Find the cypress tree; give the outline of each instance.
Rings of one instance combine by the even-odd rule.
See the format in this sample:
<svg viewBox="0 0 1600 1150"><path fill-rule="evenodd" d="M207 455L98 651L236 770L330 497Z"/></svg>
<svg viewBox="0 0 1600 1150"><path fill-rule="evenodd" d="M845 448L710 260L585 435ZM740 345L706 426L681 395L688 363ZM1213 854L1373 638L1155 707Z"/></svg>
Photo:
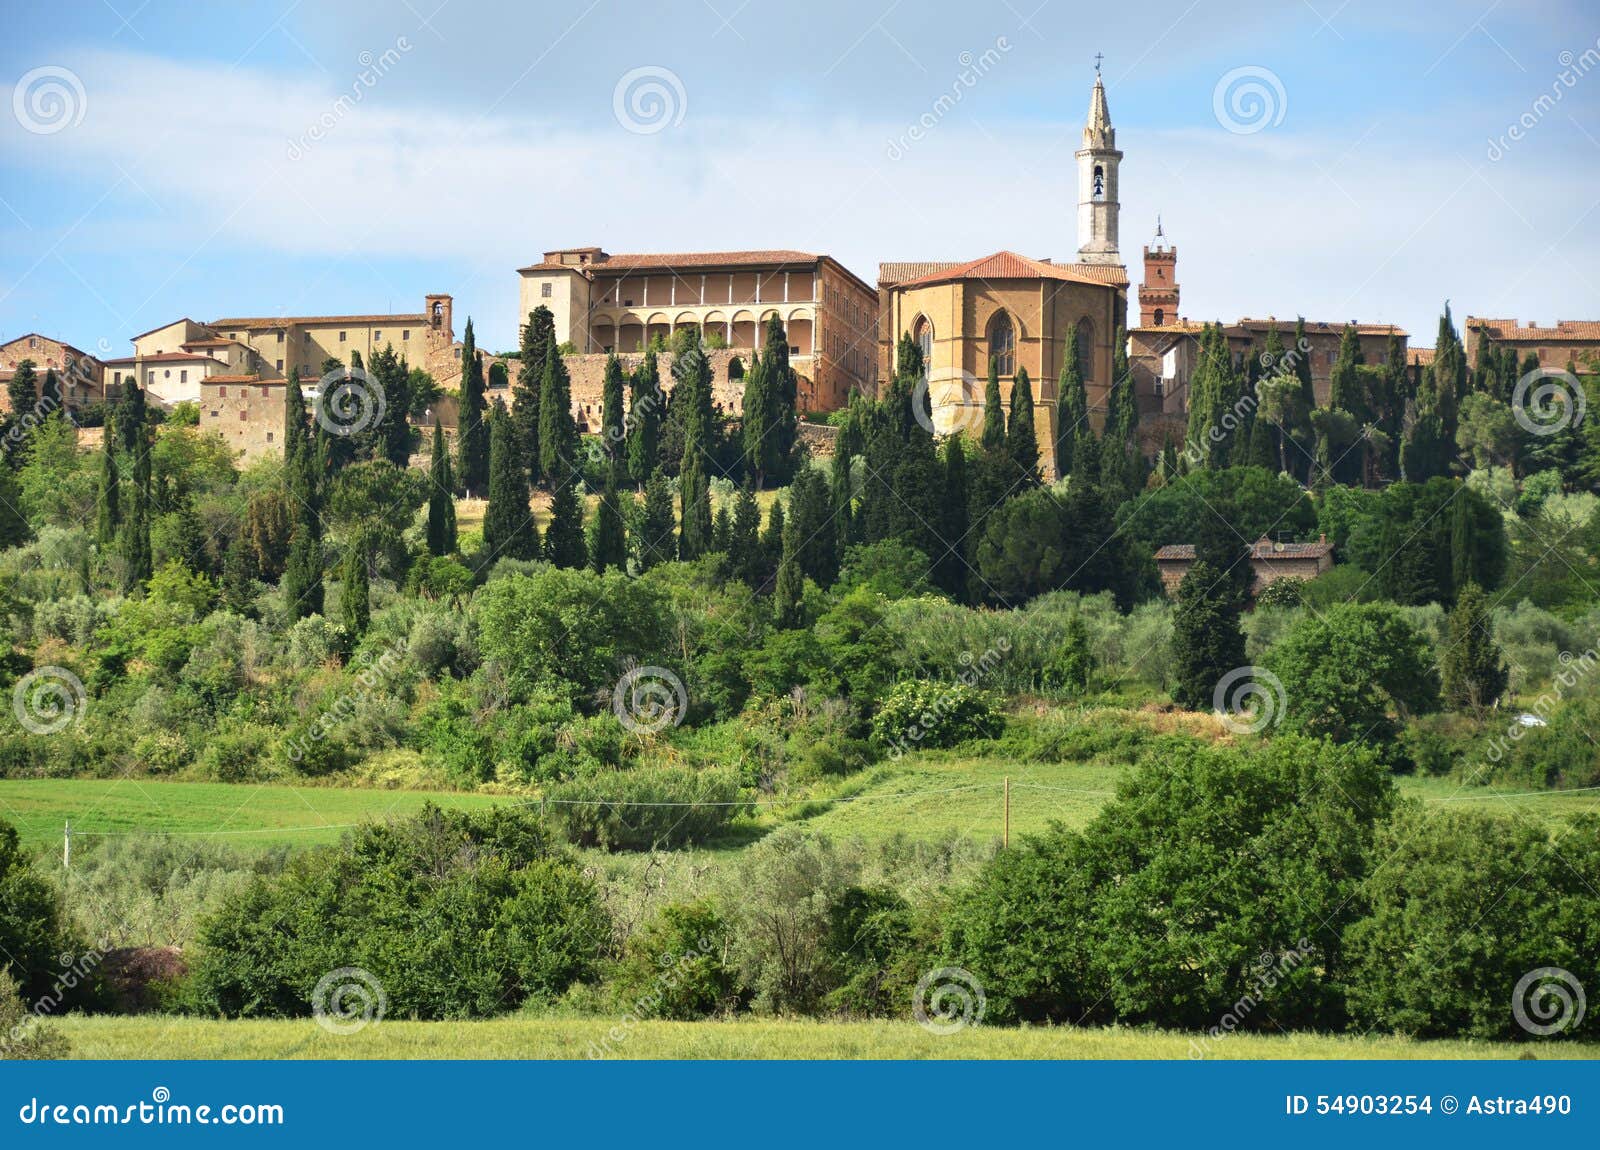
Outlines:
<svg viewBox="0 0 1600 1150"><path fill-rule="evenodd" d="M984 405L984 421L981 445L984 451L999 451L1004 449L1006 444L1006 426L996 357L991 354L989 358Z"/></svg>
<svg viewBox="0 0 1600 1150"><path fill-rule="evenodd" d="M153 564L150 536L151 519L152 477L150 450L150 431L146 425L147 413L142 392L133 384L131 399L119 412L116 424L130 449L133 467L132 482L133 505L123 522L121 547L124 572L124 591L130 593L143 585L152 574Z"/></svg>
<svg viewBox="0 0 1600 1150"><path fill-rule="evenodd" d="M298 368L290 368L285 391L285 415L283 436L285 469L286 473L293 465L298 453L307 442L307 420L308 414L303 391L300 384Z"/></svg>
<svg viewBox="0 0 1600 1150"><path fill-rule="evenodd" d="M1470 710L1477 714L1492 705L1505 693L1509 680L1509 673L1501 649L1494 636L1491 614L1483 592L1474 582L1464 583L1447 621L1447 644L1440 657L1443 699L1454 710Z"/></svg>
<svg viewBox="0 0 1600 1150"><path fill-rule="evenodd" d="M1476 522L1470 498L1465 491L1461 491L1453 501L1450 539L1451 559L1452 591L1465 587L1472 582L1476 551Z"/></svg>
<svg viewBox="0 0 1600 1150"><path fill-rule="evenodd" d="M665 475L658 467L651 475L647 484L642 512L636 522L632 548L639 570L644 571L675 558L676 548L674 537L675 526L671 492Z"/></svg>
<svg viewBox="0 0 1600 1150"><path fill-rule="evenodd" d="M1035 486L1040 482L1038 444L1035 430L1033 398L1030 379L1025 367L1019 366L1015 374L1010 403L1010 418L1007 430L1007 444L1009 455L1023 487Z"/></svg>
<svg viewBox="0 0 1600 1150"><path fill-rule="evenodd" d="M551 519L545 534L543 553L545 559L556 567L577 568L585 566L587 561L583 522L583 506L578 494L576 477L570 474L555 481L551 501Z"/></svg>
<svg viewBox="0 0 1600 1150"><path fill-rule="evenodd" d="M1061 372L1058 381L1058 400L1056 450L1056 466L1058 478L1068 476L1075 471L1077 441L1083 431L1089 428L1087 394L1079 363L1080 349L1077 329L1073 327L1068 331Z"/></svg>
<svg viewBox="0 0 1600 1150"><path fill-rule="evenodd" d="M860 538L854 504L853 459L865 449L861 412L864 401L859 395L851 395L844 423L839 429L830 468L830 493L836 512L837 534L841 553Z"/></svg>
<svg viewBox="0 0 1600 1150"><path fill-rule="evenodd" d="M468 319L462 353L462 375L458 412L458 461L456 471L459 481L469 497L483 494L488 485L488 430L485 420L486 410L484 369L481 355L476 351L472 322Z"/></svg>
<svg viewBox="0 0 1600 1150"><path fill-rule="evenodd" d="M221 586L223 604L230 610L242 615L249 615L254 605L253 573L250 558L250 551L245 537L241 534L235 537L227 547L224 558Z"/></svg>
<svg viewBox="0 0 1600 1150"><path fill-rule="evenodd" d="M1225 674L1246 665L1244 636L1239 623L1239 605L1230 580L1219 570L1198 557L1178 587L1173 618L1172 653L1176 683L1173 690L1174 701L1188 710L1212 710L1217 686Z"/></svg>
<svg viewBox="0 0 1600 1150"><path fill-rule="evenodd" d="M104 429L101 454L101 464L97 494L97 517L95 540L101 547L109 546L115 539L122 520L119 498L119 487L120 481L116 453L117 438L114 425L109 422Z"/></svg>
<svg viewBox="0 0 1600 1150"><path fill-rule="evenodd" d="M578 434L572 410L570 379L562 356L554 346L547 353L541 390L539 440L539 470L542 480L548 484L557 485L567 480L577 458Z"/></svg>
<svg viewBox="0 0 1600 1150"><path fill-rule="evenodd" d="M602 395L601 438L606 460L609 465L626 464L626 455L624 415L624 377L621 362L614 352L607 356L604 373Z"/></svg>
<svg viewBox="0 0 1600 1150"><path fill-rule="evenodd" d="M352 644L366 633L370 620L370 595L368 571L367 543L364 537L359 536L351 541L343 564L341 598L341 613L345 630Z"/></svg>
<svg viewBox="0 0 1600 1150"><path fill-rule="evenodd" d="M553 314L547 306L541 305L530 312L521 332L517 380L513 390L512 416L517 432L521 455L531 484L541 479L539 438L540 428L540 406L545 368L549 353L556 345Z"/></svg>
<svg viewBox="0 0 1600 1150"><path fill-rule="evenodd" d="M39 404L40 410L47 416L62 410L64 406L58 378L54 369L47 368L41 389Z"/></svg>
<svg viewBox="0 0 1600 1150"><path fill-rule="evenodd" d="M712 539L710 551L724 555L728 553L731 540L732 524L731 514L724 503L717 507L713 518Z"/></svg>
<svg viewBox="0 0 1600 1150"><path fill-rule="evenodd" d="M781 630L799 629L804 623L803 601L804 579L796 552L793 527L784 529L782 555L778 567L774 592L775 625Z"/></svg>
<svg viewBox="0 0 1600 1150"><path fill-rule="evenodd" d="M19 362L7 384L7 390L13 420L32 410L40 397L35 363L30 359L24 359ZM130 381L130 387L137 392L138 384Z"/></svg>
<svg viewBox="0 0 1600 1150"><path fill-rule="evenodd" d="M488 485L488 499L483 526L483 539L486 563L499 558L534 559L539 553L537 530L529 511L528 491L519 435L513 419L501 400L496 398L490 421L490 469Z"/></svg>
<svg viewBox="0 0 1600 1150"><path fill-rule="evenodd" d="M770 458L777 464L772 470L781 469L790 458L798 437L798 392L796 375L790 363L787 336L780 318L775 313L769 317L762 357L771 407L769 421L774 431L774 441Z"/></svg>
<svg viewBox="0 0 1600 1150"><path fill-rule="evenodd" d="M745 376L741 410L742 455L746 474L758 488L764 486L767 475L777 470L776 431L773 421L777 406L772 393L775 382L768 374L769 354L764 349Z"/></svg>
<svg viewBox="0 0 1600 1150"><path fill-rule="evenodd" d="M706 464L709 450L712 413L710 367L702 347L697 340L674 359L672 373L675 382L674 403L683 403L684 445L679 480L681 505L679 547L680 557L688 561L704 554L711 544L712 518L708 475Z"/></svg>
<svg viewBox="0 0 1600 1150"><path fill-rule="evenodd" d="M1138 430L1139 418L1137 397L1126 354L1126 332L1119 327L1114 337L1113 381L1108 400L1108 413L1101 445L1100 473L1102 486L1114 506L1135 494L1143 484Z"/></svg>
<svg viewBox="0 0 1600 1150"><path fill-rule="evenodd" d="M623 506L624 495L619 491L619 480L623 470L621 456L612 460L607 470L606 482L599 499L591 529L589 548L590 563L595 571L602 573L608 568L626 570L627 544Z"/></svg>
<svg viewBox="0 0 1600 1150"><path fill-rule="evenodd" d="M642 488L657 469L661 426L665 412L665 398L660 387L657 353L650 349L632 374L630 382L631 396L627 442L628 469L632 481Z"/></svg>
<svg viewBox="0 0 1600 1150"><path fill-rule="evenodd" d="M939 527L940 545L934 559L934 580L939 587L954 597L960 595L967 581L968 567L964 557L969 546L968 534L971 494L966 463L966 454L962 434L958 431L947 439L944 445L944 467L942 487L942 514Z"/></svg>
<svg viewBox="0 0 1600 1150"><path fill-rule="evenodd" d="M308 444L298 455L291 480L291 505L295 520L288 557L280 583L289 617L296 620L323 613L324 595L320 489L319 476L322 464L314 444Z"/></svg>
<svg viewBox="0 0 1600 1150"><path fill-rule="evenodd" d="M780 500L775 500L768 515L768 524L762 536L762 550L767 570L775 570L783 555L785 527L784 503Z"/></svg>
<svg viewBox="0 0 1600 1150"><path fill-rule="evenodd" d="M457 546L456 519L453 494L453 479L441 425L435 421L433 434L427 528L427 547L432 556L445 556L454 552Z"/></svg>
<svg viewBox="0 0 1600 1150"><path fill-rule="evenodd" d="M795 558L802 575L811 579L823 588L831 586L837 578L839 566L836 531L832 522L833 507L829 487L818 470L806 465L795 477L790 489L790 502L787 529L793 533Z"/></svg>
<svg viewBox="0 0 1600 1150"><path fill-rule="evenodd" d="M729 572L754 590L761 586L766 566L759 539L760 513L753 486L749 481L741 487L734 510L728 548Z"/></svg>

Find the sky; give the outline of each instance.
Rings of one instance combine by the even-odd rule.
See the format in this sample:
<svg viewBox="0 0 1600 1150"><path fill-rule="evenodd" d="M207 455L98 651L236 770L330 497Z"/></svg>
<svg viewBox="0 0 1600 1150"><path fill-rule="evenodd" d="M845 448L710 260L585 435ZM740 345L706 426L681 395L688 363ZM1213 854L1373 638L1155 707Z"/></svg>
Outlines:
<svg viewBox="0 0 1600 1150"><path fill-rule="evenodd" d="M1134 282L1158 214L1177 249L1182 314L1195 320L1269 315L1398 323L1432 347L1440 311L1541 321L1600 318L1600 4L1184 0L1169 4L1080 4L1057 0L816 0L783 6L760 0L523 0L384 0L177 5L145 0L60 0L11 8L0 54L0 216L0 341L38 330L105 357L131 354L130 337L178 318L420 311L427 292L453 294L457 329L472 315L480 346L509 350L517 339L517 268L558 247L598 245L612 252L789 248L830 254L871 284L881 260L969 260L1001 249L1069 261L1077 249L1075 160L1098 52L1121 150L1121 247Z"/></svg>

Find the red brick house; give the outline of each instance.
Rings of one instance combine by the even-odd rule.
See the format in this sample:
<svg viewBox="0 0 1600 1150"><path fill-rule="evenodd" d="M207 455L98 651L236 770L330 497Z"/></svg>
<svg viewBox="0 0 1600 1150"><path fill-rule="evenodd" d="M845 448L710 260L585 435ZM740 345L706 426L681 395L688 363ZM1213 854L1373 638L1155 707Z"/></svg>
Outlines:
<svg viewBox="0 0 1600 1150"><path fill-rule="evenodd" d="M1333 547L1323 534L1316 543L1278 543L1263 537L1251 546L1251 565L1254 573L1251 594L1256 595L1269 584L1285 577L1311 581L1334 566ZM1195 546L1190 544L1165 545L1156 551L1155 556L1163 586L1169 596L1173 595L1195 559Z"/></svg>

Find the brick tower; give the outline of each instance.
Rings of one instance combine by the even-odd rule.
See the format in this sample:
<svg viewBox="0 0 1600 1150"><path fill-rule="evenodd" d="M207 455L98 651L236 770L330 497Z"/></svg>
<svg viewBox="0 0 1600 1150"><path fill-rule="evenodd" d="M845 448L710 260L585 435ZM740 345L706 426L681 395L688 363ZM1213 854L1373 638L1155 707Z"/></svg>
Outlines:
<svg viewBox="0 0 1600 1150"><path fill-rule="evenodd" d="M1138 294L1141 327L1159 327L1178 322L1178 313L1180 289L1176 277L1176 247L1167 243L1159 218L1153 242L1143 248L1144 276Z"/></svg>

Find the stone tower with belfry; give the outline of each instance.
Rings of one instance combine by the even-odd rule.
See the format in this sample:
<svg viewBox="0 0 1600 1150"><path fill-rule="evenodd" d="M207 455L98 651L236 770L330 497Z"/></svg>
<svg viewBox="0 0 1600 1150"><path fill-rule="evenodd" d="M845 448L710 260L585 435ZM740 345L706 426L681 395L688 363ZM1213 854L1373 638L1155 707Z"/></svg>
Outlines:
<svg viewBox="0 0 1600 1150"><path fill-rule="evenodd" d="M1153 241L1143 249L1144 275L1138 293L1141 327L1159 327L1178 322L1180 289L1176 277L1176 247L1167 241L1159 216Z"/></svg>
<svg viewBox="0 0 1600 1150"><path fill-rule="evenodd" d="M1111 124L1100 65L1102 57L1096 54L1096 73L1087 120L1083 131L1082 146L1076 153L1079 173L1079 198L1077 232L1080 246L1078 253L1081 263L1121 265L1118 232L1119 223L1118 170L1123 153L1115 148L1115 130Z"/></svg>

